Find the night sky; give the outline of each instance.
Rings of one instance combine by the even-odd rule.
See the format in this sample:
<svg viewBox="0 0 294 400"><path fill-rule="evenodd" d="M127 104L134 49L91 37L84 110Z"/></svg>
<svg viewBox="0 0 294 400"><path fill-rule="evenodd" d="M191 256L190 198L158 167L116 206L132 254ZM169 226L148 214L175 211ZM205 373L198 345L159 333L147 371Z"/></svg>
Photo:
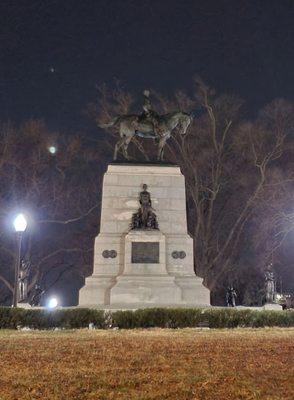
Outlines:
<svg viewBox="0 0 294 400"><path fill-rule="evenodd" d="M18 121L33 117L42 118L53 128L81 128L87 118L81 113L88 103L95 100L97 94L96 86L104 82L111 87L118 78L126 89L140 96L144 88L154 88L170 95L177 89L191 90L193 75L197 74L220 92L231 92L245 98L251 111L255 110L276 97L294 98L293 82L294 60L293 42L294 0L235 1L179 0L49 0L0 0L0 118Z"/></svg>

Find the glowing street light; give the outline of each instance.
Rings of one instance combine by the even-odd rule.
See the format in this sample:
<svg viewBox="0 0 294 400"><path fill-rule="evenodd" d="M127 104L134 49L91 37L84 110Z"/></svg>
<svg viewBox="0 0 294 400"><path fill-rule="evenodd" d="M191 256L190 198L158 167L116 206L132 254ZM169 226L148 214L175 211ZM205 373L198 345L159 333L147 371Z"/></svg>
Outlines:
<svg viewBox="0 0 294 400"><path fill-rule="evenodd" d="M51 298L50 298L48 302L47 307L51 309L56 308L58 304L58 302L57 298L53 297Z"/></svg>
<svg viewBox="0 0 294 400"><path fill-rule="evenodd" d="M57 150L56 146L50 146L48 149L49 152L54 155L55 154Z"/></svg>
<svg viewBox="0 0 294 400"><path fill-rule="evenodd" d="M16 232L24 232L26 229L27 225L27 221L24 215L22 214L18 214L14 220L13 224Z"/></svg>
<svg viewBox="0 0 294 400"><path fill-rule="evenodd" d="M21 247L22 235L25 230L26 230L27 226L27 222L26 217L22 214L18 214L14 220L13 224L16 233L17 243L17 254L15 266L15 277L14 281L13 302L13 307L17 307L18 299L19 296L18 291L19 268L20 264L21 254Z"/></svg>

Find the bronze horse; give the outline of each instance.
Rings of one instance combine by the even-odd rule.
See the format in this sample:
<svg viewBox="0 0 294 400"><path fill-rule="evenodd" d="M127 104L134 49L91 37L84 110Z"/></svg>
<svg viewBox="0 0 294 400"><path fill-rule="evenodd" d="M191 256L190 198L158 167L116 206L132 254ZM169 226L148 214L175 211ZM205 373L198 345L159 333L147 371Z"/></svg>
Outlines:
<svg viewBox="0 0 294 400"><path fill-rule="evenodd" d="M133 138L137 136L144 138L154 138L158 143L158 147L157 160L163 161L164 147L167 141L171 136L173 130L177 127L183 136L186 132L193 119L193 115L179 111L159 116L157 117L156 126L154 124L152 120L147 118L143 118L137 115L127 115L119 116L106 124L99 124L99 127L104 128L112 127L118 125L119 129L120 138L115 146L114 155L114 160L117 160L118 151L122 148L123 153L125 158L129 160L128 147Z"/></svg>

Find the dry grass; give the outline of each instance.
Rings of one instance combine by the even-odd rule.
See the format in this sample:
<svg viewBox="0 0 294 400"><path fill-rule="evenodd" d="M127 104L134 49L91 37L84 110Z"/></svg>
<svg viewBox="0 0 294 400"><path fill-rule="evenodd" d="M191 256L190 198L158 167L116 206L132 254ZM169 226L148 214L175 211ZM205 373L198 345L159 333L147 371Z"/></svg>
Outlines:
<svg viewBox="0 0 294 400"><path fill-rule="evenodd" d="M294 399L293 367L294 329L248 329L208 331L198 331L194 329L174 330L99 331L27 332L0 331L0 400L63 399L178 399L218 399Z"/></svg>

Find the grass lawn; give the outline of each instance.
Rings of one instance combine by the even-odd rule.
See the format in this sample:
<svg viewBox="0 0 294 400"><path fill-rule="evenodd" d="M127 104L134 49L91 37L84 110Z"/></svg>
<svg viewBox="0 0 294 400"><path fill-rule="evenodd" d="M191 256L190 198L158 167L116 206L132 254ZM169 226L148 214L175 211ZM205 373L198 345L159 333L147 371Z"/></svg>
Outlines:
<svg viewBox="0 0 294 400"><path fill-rule="evenodd" d="M191 329L174 330L158 329L146 330L90 331L86 330L68 331L46 331L34 332L0 331L0 400L21 400L46 399L54 400L81 399L202 399L224 400L233 399L294 399L294 329L271 328L266 329L200 330Z"/></svg>

